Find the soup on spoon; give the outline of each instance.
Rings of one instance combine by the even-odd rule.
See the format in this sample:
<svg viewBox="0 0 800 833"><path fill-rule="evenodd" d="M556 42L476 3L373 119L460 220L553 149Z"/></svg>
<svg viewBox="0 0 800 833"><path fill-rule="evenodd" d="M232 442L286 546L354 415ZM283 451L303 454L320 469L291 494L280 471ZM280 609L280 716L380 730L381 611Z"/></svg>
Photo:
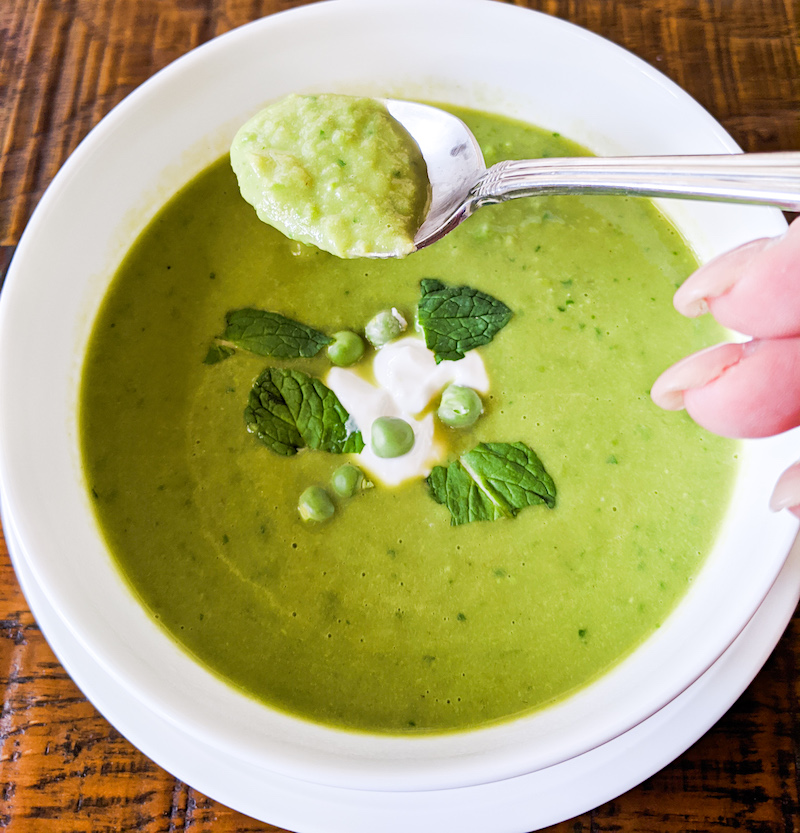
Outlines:
<svg viewBox="0 0 800 833"><path fill-rule="evenodd" d="M315 245L339 257L402 256L415 250L414 238L427 210L429 189L424 159L415 141L379 100L340 95L322 94L314 96L291 95L268 106L251 118L238 132L231 146L231 160L243 197L254 206L260 219L300 242Z"/></svg>

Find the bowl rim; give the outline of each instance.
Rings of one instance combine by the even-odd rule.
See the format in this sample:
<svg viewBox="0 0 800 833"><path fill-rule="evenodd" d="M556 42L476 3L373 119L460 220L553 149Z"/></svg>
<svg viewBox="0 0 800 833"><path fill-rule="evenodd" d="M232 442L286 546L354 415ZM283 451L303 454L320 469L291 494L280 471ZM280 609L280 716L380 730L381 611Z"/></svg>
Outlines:
<svg viewBox="0 0 800 833"><path fill-rule="evenodd" d="M683 108L705 127L704 139L721 152L739 150L727 134L697 103L657 71L619 47L566 21L488 0L450 0L373 3L368 0L331 0L275 14L238 28L190 52L156 74L119 104L92 130L56 176L29 222L11 265L0 301L0 383L8 394L0 404L0 482L5 522L13 528L24 560L49 601L71 632L102 667L136 693L152 710L216 747L235 748L239 756L294 776L327 783L381 789L435 789L504 778L550 765L603 743L650 716L702 675L744 628L777 576L797 531L795 518L762 515L770 530L770 557L742 593L742 609L737 612L736 625L687 660L679 679L640 702L635 718L619 713L601 731L583 724L555 754L517 744L514 754L498 749L536 716L525 717L490 728L432 738L378 738L385 758L381 766L367 756L361 760L339 730L312 726L296 718L277 715L283 741L263 748L263 738L250 731L253 709L240 702L247 719L228 724L229 714L214 720L197 701L207 685L242 698L223 683L204 672L153 623L134 616L152 644L159 644L185 676L182 682L155 680L151 668L147 681L133 671L148 660L134 640L122 640L114 628L98 629L97 610L83 601L77 590L98 594L110 588L94 578L69 576L58 562L63 514L48 505L53 496L40 479L47 466L17 405L33 386L11 359L33 307L30 287L42 261L38 238L53 240L56 250L71 250L52 230L64 209L61 203L91 171L97 157L133 122L140 122L153 101L172 100L190 75L208 79L210 64L224 64L229 56L265 37L276 43L303 25L306 31L334 26L339 34L356 19L381 32L388 24L424 11L433 28L469 8L474 28L477 20L540 31L538 36L573 41L589 52L596 50ZM779 233L786 224L777 210L724 208L723 215L756 217L755 227ZM785 437L758 442L759 452L770 456L768 480L795 441ZM113 592L130 596L123 606L126 617L138 604L119 575ZM479 733L495 738L476 753L469 740ZM31 358L40 376L48 364L40 346ZM568 699L573 705L597 694L595 684ZM337 754L325 760L319 745L333 742ZM202 155L218 140L201 137ZM86 284L96 291L103 280L91 275ZM625 660L599 682L611 680L629 660ZM88 323L78 323L76 338L85 336ZM74 466L74 447L64 452ZM301 737L298 749L285 739ZM536 738L546 747L548 736ZM446 747L444 757L435 749Z"/></svg>

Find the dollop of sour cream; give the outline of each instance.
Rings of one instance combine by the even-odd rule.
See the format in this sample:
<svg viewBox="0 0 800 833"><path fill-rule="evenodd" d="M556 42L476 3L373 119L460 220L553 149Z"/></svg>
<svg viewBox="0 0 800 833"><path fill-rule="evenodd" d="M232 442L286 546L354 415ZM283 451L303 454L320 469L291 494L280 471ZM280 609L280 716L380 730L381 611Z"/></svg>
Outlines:
<svg viewBox="0 0 800 833"><path fill-rule="evenodd" d="M354 370L335 367L328 372L326 383L334 392L361 432L366 447L357 457L359 466L372 478L390 487L414 478L425 478L446 453L445 444L437 439L433 413L420 416L447 385L453 383L472 388L485 395L489 389L489 380L482 359L476 351L471 351L458 361L443 361L437 365L433 354L419 336L408 336L383 346L375 355L372 362L373 384ZM411 425L415 436L414 446L407 454L394 458L380 458L371 450L371 426L375 419L382 416L400 417Z"/></svg>

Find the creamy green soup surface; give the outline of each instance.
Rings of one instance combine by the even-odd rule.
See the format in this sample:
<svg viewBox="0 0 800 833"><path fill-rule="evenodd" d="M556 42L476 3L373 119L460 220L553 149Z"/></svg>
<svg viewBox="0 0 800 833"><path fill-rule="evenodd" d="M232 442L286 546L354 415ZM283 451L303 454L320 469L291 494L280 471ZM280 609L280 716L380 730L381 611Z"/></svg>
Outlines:
<svg viewBox="0 0 800 833"><path fill-rule="evenodd" d="M289 239L260 221L241 195L226 158L204 171L169 202L140 237L118 270L95 324L83 374L80 414L86 480L97 517L120 569L144 605L177 642L220 677L269 705L317 723L394 734L463 730L519 716L564 697L600 676L655 631L682 597L713 542L735 475L737 444L698 429L684 413L662 412L649 400L649 387L665 366L720 337L713 321L683 319L671 308L672 293L697 264L679 235L648 201L615 197L543 197L487 207L437 244L401 260L344 260ZM423 479L364 491L338 505L334 518L318 525L301 520L297 496L311 483L324 484L349 456L304 450L289 458L276 455L245 430L243 414L252 384L266 366L294 367L323 378L330 366L323 350L315 359L281 360L240 353L211 366L202 361L228 310L249 307L271 310L329 333L362 329L375 312L392 306L412 318L423 277L475 287L502 300L515 314L481 354L491 384L480 419L468 430L445 429L446 462L479 442L522 442L536 451L559 489L556 506L530 506L514 518L451 526L447 509L433 500ZM503 158L578 155L582 150L558 135L482 113L458 112L478 136L489 165Z"/></svg>

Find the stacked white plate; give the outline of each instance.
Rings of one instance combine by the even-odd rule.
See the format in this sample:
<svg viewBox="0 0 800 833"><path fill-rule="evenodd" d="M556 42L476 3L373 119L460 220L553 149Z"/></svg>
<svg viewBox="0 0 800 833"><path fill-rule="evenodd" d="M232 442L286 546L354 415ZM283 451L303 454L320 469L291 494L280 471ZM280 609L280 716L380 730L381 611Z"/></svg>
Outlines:
<svg viewBox="0 0 800 833"><path fill-rule="evenodd" d="M665 767L704 734L734 703L767 660L792 616L800 597L800 542L796 543L773 587L749 624L722 657L695 683L652 717L615 739L580 756L533 773L483 785L445 790L411 791L378 791L337 788L283 776L251 765L202 743L148 709L92 659L51 607L26 566L12 528L5 531L17 574L35 617L62 664L91 702L126 738L166 770L211 798L257 819L301 833L406 833L409 829L422 833L526 833L572 818L622 794Z"/></svg>

